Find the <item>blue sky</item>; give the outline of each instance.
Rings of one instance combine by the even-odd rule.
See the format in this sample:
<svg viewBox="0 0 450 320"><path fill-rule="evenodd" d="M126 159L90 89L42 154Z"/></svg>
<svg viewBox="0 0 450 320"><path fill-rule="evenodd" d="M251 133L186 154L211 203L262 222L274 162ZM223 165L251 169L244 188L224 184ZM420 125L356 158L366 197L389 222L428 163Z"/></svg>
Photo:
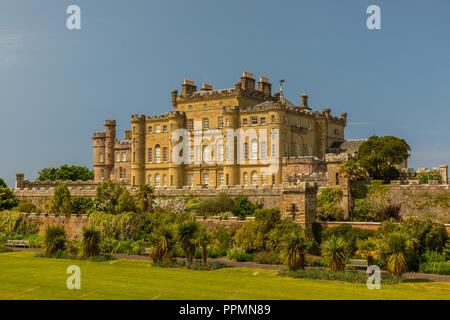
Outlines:
<svg viewBox="0 0 450 320"><path fill-rule="evenodd" d="M285 96L298 105L301 91L307 91L312 108L331 108L334 115L346 111L349 116L346 139L366 138L372 135L393 135L405 138L412 148L410 167L431 167L449 162L450 54L450 2L446 0L424 1L376 1L351 0L270 1L254 0L228 1L70 0L1 0L0 6L0 175L13 187L16 172L24 172L26 179L35 179L40 168L65 164L92 166L92 132L103 130L104 119L117 119L120 139L129 126L131 114L157 114L170 111L170 90L179 89L184 78L192 78L199 85L204 81L212 83L215 88L230 88L244 70L270 77L275 89L280 78L286 79ZM66 8L72 4L80 5L82 14L82 30L66 29ZM371 3L381 7L382 30L367 30L366 25L366 9Z"/></svg>

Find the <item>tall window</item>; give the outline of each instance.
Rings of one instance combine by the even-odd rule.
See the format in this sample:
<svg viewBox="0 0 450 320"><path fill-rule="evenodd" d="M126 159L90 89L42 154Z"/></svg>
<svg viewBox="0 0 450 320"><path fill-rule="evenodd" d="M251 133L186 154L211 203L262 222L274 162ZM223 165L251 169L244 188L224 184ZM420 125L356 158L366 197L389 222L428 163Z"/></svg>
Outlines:
<svg viewBox="0 0 450 320"><path fill-rule="evenodd" d="M126 161L126 154L124 151L122 154L122 161Z"/></svg>
<svg viewBox="0 0 450 320"><path fill-rule="evenodd" d="M221 186L224 185L224 175L225 174L221 173L219 175L219 183Z"/></svg>
<svg viewBox="0 0 450 320"><path fill-rule="evenodd" d="M163 176L163 186L166 187L167 185L167 176L165 173Z"/></svg>
<svg viewBox="0 0 450 320"><path fill-rule="evenodd" d="M265 117L261 117L260 119L260 123L261 125L265 125L266 124Z"/></svg>
<svg viewBox="0 0 450 320"><path fill-rule="evenodd" d="M99 162L102 162L100 163L104 162L104 156L101 152L101 154L99 154Z"/></svg>
<svg viewBox="0 0 450 320"><path fill-rule="evenodd" d="M244 172L243 177L243 185L248 185L248 176L247 172Z"/></svg>
<svg viewBox="0 0 450 320"><path fill-rule="evenodd" d="M258 124L257 117L258 116L251 116L251 124L253 125L257 125Z"/></svg>
<svg viewBox="0 0 450 320"><path fill-rule="evenodd" d="M204 173L203 176L203 184L205 185L209 185L209 175L208 173Z"/></svg>
<svg viewBox="0 0 450 320"><path fill-rule="evenodd" d="M266 159L267 154L266 141L261 141L260 144L260 154L261 152L260 157L262 159Z"/></svg>
<svg viewBox="0 0 450 320"><path fill-rule="evenodd" d="M207 147L209 146L202 146L202 157L203 161L207 162L211 161L211 158Z"/></svg>
<svg viewBox="0 0 450 320"><path fill-rule="evenodd" d="M163 125L163 132L167 132L167 125Z"/></svg>
<svg viewBox="0 0 450 320"><path fill-rule="evenodd" d="M148 176L148 183L151 187L152 185L152 176L150 173Z"/></svg>
<svg viewBox="0 0 450 320"><path fill-rule="evenodd" d="M135 152L133 152L133 163L137 162L136 161Z"/></svg>
<svg viewBox="0 0 450 320"><path fill-rule="evenodd" d="M194 175L190 174L187 176L188 180L188 186L191 187L194 185L194 181L193 176Z"/></svg>
<svg viewBox="0 0 450 320"><path fill-rule="evenodd" d="M161 128L160 124L156 124L155 127L155 131L156 133L160 133L161 132Z"/></svg>
<svg viewBox="0 0 450 320"><path fill-rule="evenodd" d="M242 125L245 126L247 126L247 120L245 117L242 121Z"/></svg>
<svg viewBox="0 0 450 320"><path fill-rule="evenodd" d="M152 148L148 148L148 162L151 163L152 163Z"/></svg>
<svg viewBox="0 0 450 320"><path fill-rule="evenodd" d="M165 146L163 149L163 162L166 163L167 163L167 149Z"/></svg>
<svg viewBox="0 0 450 320"><path fill-rule="evenodd" d="M188 150L189 150L189 163L193 163L194 161L194 147L190 146Z"/></svg>
<svg viewBox="0 0 450 320"><path fill-rule="evenodd" d="M275 174L272 174L272 184L275 185Z"/></svg>
<svg viewBox="0 0 450 320"><path fill-rule="evenodd" d="M297 119L296 124L296 126L300 128L301 126L301 120L299 119Z"/></svg>
<svg viewBox="0 0 450 320"><path fill-rule="evenodd" d="M152 132L152 126L149 126L148 129L148 133L151 134Z"/></svg>
<svg viewBox="0 0 450 320"><path fill-rule="evenodd" d="M220 116L218 118L218 126L219 128L223 128L223 118L224 117Z"/></svg>
<svg viewBox="0 0 450 320"><path fill-rule="evenodd" d="M174 184L174 178L172 174L170 177L170 186L173 186Z"/></svg>
<svg viewBox="0 0 450 320"><path fill-rule="evenodd" d="M123 170L121 167L119 170L119 178L122 179L123 177Z"/></svg>
<svg viewBox="0 0 450 320"><path fill-rule="evenodd" d="M251 184L253 185L257 185L258 181L258 176L256 171L252 171L251 176Z"/></svg>
<svg viewBox="0 0 450 320"><path fill-rule="evenodd" d="M123 172L123 177L126 181L126 170L124 167Z"/></svg>
<svg viewBox="0 0 450 320"><path fill-rule="evenodd" d="M116 161L119 162L120 162L120 154L118 151L116 154Z"/></svg>
<svg viewBox="0 0 450 320"><path fill-rule="evenodd" d="M224 148L223 144L219 144L218 147L218 162L223 162L224 160Z"/></svg>
<svg viewBox="0 0 450 320"><path fill-rule="evenodd" d="M160 158L160 147L161 146L157 145L155 147L155 161L156 163L160 163L161 159Z"/></svg>
<svg viewBox="0 0 450 320"><path fill-rule="evenodd" d="M160 187L161 183L160 178L160 174L157 173L155 176L155 185L156 187Z"/></svg>
<svg viewBox="0 0 450 320"><path fill-rule="evenodd" d="M297 157L300 156L301 149L300 148L300 144L296 144L296 155Z"/></svg>
<svg viewBox="0 0 450 320"><path fill-rule="evenodd" d="M104 169L100 169L100 179L104 179Z"/></svg>
<svg viewBox="0 0 450 320"><path fill-rule="evenodd" d="M230 122L229 119L226 119L226 127L229 127L230 126Z"/></svg>
<svg viewBox="0 0 450 320"><path fill-rule="evenodd" d="M248 160L248 143L246 142L244 142L243 147L243 152L244 160Z"/></svg>
<svg viewBox="0 0 450 320"><path fill-rule="evenodd" d="M256 138L251 140L251 150L250 159L255 160L259 159L258 158L258 145L257 140Z"/></svg>
<svg viewBox="0 0 450 320"><path fill-rule="evenodd" d="M205 129L209 129L209 118L203 118L202 121L202 128Z"/></svg>
<svg viewBox="0 0 450 320"><path fill-rule="evenodd" d="M275 117L273 114L271 117L271 122L274 123L275 121Z"/></svg>
<svg viewBox="0 0 450 320"><path fill-rule="evenodd" d="M266 177L264 173L261 173L260 177L261 175L261 185L265 185L266 183Z"/></svg>
<svg viewBox="0 0 450 320"><path fill-rule="evenodd" d="M187 129L190 131L194 130L194 120L192 119L188 119L187 122Z"/></svg>
<svg viewBox="0 0 450 320"><path fill-rule="evenodd" d="M310 120L308 126L310 131L311 129L312 131L312 123Z"/></svg>
<svg viewBox="0 0 450 320"><path fill-rule="evenodd" d="M285 145L284 156L287 157L289 156L289 145L286 141Z"/></svg>
<svg viewBox="0 0 450 320"><path fill-rule="evenodd" d="M229 174L226 174L226 185L229 185Z"/></svg>

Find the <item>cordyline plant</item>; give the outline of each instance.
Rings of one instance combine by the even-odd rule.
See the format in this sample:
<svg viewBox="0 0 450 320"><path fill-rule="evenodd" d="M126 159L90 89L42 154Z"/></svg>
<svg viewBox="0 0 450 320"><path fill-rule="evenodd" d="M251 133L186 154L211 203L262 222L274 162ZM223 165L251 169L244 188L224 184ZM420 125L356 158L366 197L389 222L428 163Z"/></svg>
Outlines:
<svg viewBox="0 0 450 320"><path fill-rule="evenodd" d="M330 270L336 271L345 269L345 264L347 256L346 253L348 250L348 243L341 237L337 237L333 235L326 240L322 243L321 249L323 255L330 258L329 266Z"/></svg>
<svg viewBox="0 0 450 320"><path fill-rule="evenodd" d="M295 229L294 231L286 236L283 243L282 256L284 257L284 261L290 271L295 271L299 269L304 269L305 265L305 255L309 252L312 247L314 242L306 233L305 229Z"/></svg>

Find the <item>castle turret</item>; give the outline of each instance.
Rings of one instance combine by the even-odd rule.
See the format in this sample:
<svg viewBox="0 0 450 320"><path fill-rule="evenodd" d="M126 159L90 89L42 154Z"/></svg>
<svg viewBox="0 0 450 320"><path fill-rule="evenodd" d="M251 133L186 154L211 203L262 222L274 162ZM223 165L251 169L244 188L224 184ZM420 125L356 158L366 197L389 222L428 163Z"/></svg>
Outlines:
<svg viewBox="0 0 450 320"><path fill-rule="evenodd" d="M134 185L142 185L146 183L145 178L145 139L146 119L145 115L137 116L138 115L133 115L131 120L132 124L132 137L131 160L131 167L132 171L131 184Z"/></svg>

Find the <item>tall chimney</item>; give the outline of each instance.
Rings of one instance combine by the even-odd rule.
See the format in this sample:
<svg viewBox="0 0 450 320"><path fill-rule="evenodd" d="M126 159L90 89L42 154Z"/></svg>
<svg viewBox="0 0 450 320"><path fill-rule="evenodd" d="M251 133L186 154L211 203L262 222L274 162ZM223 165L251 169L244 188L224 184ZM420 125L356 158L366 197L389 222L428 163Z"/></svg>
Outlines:
<svg viewBox="0 0 450 320"><path fill-rule="evenodd" d="M271 96L271 84L269 78L262 76L260 76L260 79L258 83L258 91L263 92L265 95L270 96Z"/></svg>
<svg viewBox="0 0 450 320"><path fill-rule="evenodd" d="M301 106L300 106L301 108L310 109L308 106L308 95L304 93L302 93L301 96Z"/></svg>
<svg viewBox="0 0 450 320"><path fill-rule="evenodd" d="M196 92L197 88L195 85L194 80L186 79L184 79L184 82L182 86L182 95L183 97L188 96L195 92Z"/></svg>
<svg viewBox="0 0 450 320"><path fill-rule="evenodd" d="M241 85L243 90L254 91L255 89L255 80L252 73L244 71L242 76L241 79Z"/></svg>
<svg viewBox="0 0 450 320"><path fill-rule="evenodd" d="M203 83L203 85L201 89L201 91L211 91L213 88L212 84Z"/></svg>

